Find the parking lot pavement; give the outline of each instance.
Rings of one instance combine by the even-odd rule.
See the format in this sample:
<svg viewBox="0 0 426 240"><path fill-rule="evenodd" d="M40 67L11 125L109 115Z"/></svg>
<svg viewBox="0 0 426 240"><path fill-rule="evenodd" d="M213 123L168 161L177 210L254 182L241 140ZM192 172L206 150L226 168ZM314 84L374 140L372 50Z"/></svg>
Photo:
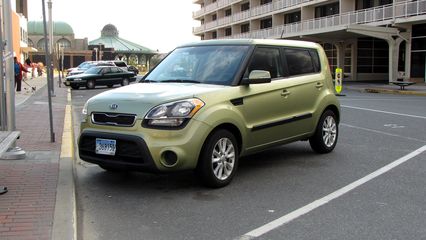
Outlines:
<svg viewBox="0 0 426 240"><path fill-rule="evenodd" d="M276 148L242 159L236 176L232 184L222 189L204 189L191 173L156 175L142 173L116 174L105 172L97 166L78 160L76 185L78 194L78 219L81 237L85 239L132 239L142 236L147 239L251 239L250 232L285 216L293 216L293 220L254 239L419 239L425 235L422 223L426 210L424 202L424 174L426 170L422 161L426 158L425 151L420 151L414 157L412 153L426 145L425 118L426 107L424 97L386 94L373 94L347 90L341 99L342 109L339 142L335 150L329 154L319 155L312 152L307 142L298 142ZM81 90L72 93L76 116L91 92ZM334 193L360 180L366 182L341 194ZM387 166L388 170L373 178L364 178ZM293 212L300 209L311 210L296 218ZM315 208L305 207L317 202L321 203ZM395 161L402 162L391 169Z"/></svg>

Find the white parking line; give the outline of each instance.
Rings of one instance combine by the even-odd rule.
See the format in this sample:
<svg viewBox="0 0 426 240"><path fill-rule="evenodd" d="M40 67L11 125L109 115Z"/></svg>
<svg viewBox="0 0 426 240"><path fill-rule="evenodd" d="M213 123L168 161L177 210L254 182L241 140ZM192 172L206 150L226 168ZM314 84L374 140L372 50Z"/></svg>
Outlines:
<svg viewBox="0 0 426 240"><path fill-rule="evenodd" d="M268 223L241 236L236 239L242 240L246 240L255 238L265 234L285 224L290 222L295 219L316 209L325 204L343 195L381 175L417 156L425 151L426 151L426 145L406 155L383 167L356 181L334 192L315 201L296 210L273 221Z"/></svg>
<svg viewBox="0 0 426 240"><path fill-rule="evenodd" d="M355 109L369 111L383 113L395 115L409 117L417 118L426 119L426 116L422 116L406 114L399 113L386 111L371 109L359 107L350 106L346 105L341 105L341 107Z"/></svg>
<svg viewBox="0 0 426 240"><path fill-rule="evenodd" d="M426 143L426 141L424 140L419 139L410 137L403 136L396 134L389 133L377 130L361 127L356 126L348 124L342 123L340 123L340 126L343 126L356 129L362 130L379 134L381 134L385 135L399 138L414 141L424 143Z"/></svg>

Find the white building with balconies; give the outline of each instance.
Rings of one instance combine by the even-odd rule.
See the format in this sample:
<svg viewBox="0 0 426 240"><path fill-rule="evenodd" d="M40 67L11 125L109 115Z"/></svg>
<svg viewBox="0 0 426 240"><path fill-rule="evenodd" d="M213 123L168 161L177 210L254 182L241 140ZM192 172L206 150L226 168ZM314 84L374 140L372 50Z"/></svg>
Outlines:
<svg viewBox="0 0 426 240"><path fill-rule="evenodd" d="M345 75L351 81L369 81L380 80L395 81L404 79L419 82L425 82L426 68L426 0L401 1L384 0L220 0L193 0L193 4L199 4L201 8L193 13L193 19L200 21L200 26L194 27L193 33L203 39L252 38L295 39L314 41L322 44L328 56L330 66L333 70L337 67L343 68Z"/></svg>

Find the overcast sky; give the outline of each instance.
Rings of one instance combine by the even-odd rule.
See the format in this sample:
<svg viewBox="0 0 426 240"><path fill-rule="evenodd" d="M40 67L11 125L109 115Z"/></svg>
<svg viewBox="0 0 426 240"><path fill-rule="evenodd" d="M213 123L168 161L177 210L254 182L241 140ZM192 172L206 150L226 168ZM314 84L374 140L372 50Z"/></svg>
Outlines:
<svg viewBox="0 0 426 240"><path fill-rule="evenodd" d="M120 0L116 1L106 0L52 0L53 21L64 21L70 24L74 31L76 38L82 38L87 37L89 41L93 40L100 37L102 28L107 24L112 24L116 26L119 32L119 36L143 46L162 52L167 52L171 50L176 46L183 43L199 40L199 38L192 35L192 27L197 26L198 22L192 20L192 11L199 9L199 6L192 4L193 0ZM28 0L28 15L29 21L42 21L42 0ZM48 10L46 5L46 15Z"/></svg>

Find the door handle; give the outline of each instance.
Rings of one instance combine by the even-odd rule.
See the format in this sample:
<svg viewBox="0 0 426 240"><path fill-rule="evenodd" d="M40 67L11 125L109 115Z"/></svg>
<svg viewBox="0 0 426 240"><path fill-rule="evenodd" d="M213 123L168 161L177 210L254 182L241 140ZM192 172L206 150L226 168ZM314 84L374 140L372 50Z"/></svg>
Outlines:
<svg viewBox="0 0 426 240"><path fill-rule="evenodd" d="M318 87L318 89L323 87L325 85L323 83L319 82L317 82L316 87L317 89Z"/></svg>
<svg viewBox="0 0 426 240"><path fill-rule="evenodd" d="M288 97L290 94L291 93L287 90L285 89L281 92L281 96L286 97Z"/></svg>

